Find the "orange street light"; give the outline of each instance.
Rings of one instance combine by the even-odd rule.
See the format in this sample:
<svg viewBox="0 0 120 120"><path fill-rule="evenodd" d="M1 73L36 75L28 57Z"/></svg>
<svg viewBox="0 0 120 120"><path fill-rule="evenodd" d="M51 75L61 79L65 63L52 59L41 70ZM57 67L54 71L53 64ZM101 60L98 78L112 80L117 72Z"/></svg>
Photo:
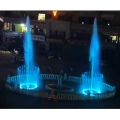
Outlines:
<svg viewBox="0 0 120 120"><path fill-rule="evenodd" d="M56 16L57 12L58 11L53 11L53 15Z"/></svg>

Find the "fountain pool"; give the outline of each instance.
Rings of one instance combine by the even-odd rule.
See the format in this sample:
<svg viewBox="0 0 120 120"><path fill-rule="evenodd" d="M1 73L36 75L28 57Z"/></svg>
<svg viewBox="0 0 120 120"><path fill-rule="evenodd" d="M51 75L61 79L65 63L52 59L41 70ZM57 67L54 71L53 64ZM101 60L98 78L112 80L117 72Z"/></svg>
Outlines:
<svg viewBox="0 0 120 120"><path fill-rule="evenodd" d="M34 60L33 47L31 35L30 30L29 17L27 17L26 24L27 28L27 32L25 33L24 48L24 52L25 64L22 66L18 67L17 72L18 70L18 75L14 76L8 76L7 80L5 85L7 89L24 94L38 97L43 98L47 98L59 100L93 100L104 99L109 98L114 96L116 92L116 90L115 86L111 86L108 84L104 83L104 79L103 74L100 73L100 68L99 64L100 56L100 46L98 38L97 30L97 26L96 19L95 19L93 27L93 33L91 41L90 50L90 55L89 59L91 67L90 72L84 72L81 77L71 76L67 76L66 72L64 76L60 75L50 74L41 74L40 72L40 68L36 66L35 67ZM49 95L48 91L48 89L50 93L51 92Z"/></svg>

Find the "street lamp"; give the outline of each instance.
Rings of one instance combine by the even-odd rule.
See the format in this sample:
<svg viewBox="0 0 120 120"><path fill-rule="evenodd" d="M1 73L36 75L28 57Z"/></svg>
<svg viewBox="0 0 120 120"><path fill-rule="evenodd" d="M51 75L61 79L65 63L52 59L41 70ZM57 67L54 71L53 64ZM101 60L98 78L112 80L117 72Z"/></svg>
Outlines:
<svg viewBox="0 0 120 120"><path fill-rule="evenodd" d="M57 12L58 11L53 11L53 15L56 16Z"/></svg>

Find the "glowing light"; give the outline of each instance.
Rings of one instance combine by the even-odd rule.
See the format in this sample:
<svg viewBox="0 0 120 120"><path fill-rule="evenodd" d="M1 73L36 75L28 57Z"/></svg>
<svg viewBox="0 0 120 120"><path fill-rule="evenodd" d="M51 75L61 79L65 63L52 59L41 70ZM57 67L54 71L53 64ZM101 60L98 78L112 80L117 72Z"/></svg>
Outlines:
<svg viewBox="0 0 120 120"><path fill-rule="evenodd" d="M20 87L20 89L25 89L32 90L37 88L37 85L35 84L29 83L25 84L27 83L23 84L21 84Z"/></svg>
<svg viewBox="0 0 120 120"><path fill-rule="evenodd" d="M22 27L26 25L22 24L21 24Z"/></svg>
<svg viewBox="0 0 120 120"><path fill-rule="evenodd" d="M57 12L58 11L53 11L53 15L56 16Z"/></svg>
<svg viewBox="0 0 120 120"><path fill-rule="evenodd" d="M90 92L90 96L94 96L96 94L102 93L98 90L94 89L85 89L81 92L85 95L88 95Z"/></svg>
<svg viewBox="0 0 120 120"><path fill-rule="evenodd" d="M84 22L81 23L84 24Z"/></svg>
<svg viewBox="0 0 120 120"><path fill-rule="evenodd" d="M26 32L27 30L27 28L25 24L21 24L22 30L22 32Z"/></svg>
<svg viewBox="0 0 120 120"><path fill-rule="evenodd" d="M45 21L45 14L39 14L38 16L38 20L41 21Z"/></svg>
<svg viewBox="0 0 120 120"><path fill-rule="evenodd" d="M110 25L108 22L108 27Z"/></svg>

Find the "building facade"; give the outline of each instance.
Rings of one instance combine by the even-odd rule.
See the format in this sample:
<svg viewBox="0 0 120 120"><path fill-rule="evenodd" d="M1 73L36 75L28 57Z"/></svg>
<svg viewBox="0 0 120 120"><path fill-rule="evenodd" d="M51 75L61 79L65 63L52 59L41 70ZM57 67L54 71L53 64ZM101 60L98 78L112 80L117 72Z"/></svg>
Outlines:
<svg viewBox="0 0 120 120"><path fill-rule="evenodd" d="M31 20L31 32L33 36L33 40L38 41L58 42L62 42L66 41L72 44L74 43L78 43L76 44L83 42L89 42L92 34L92 27L95 16L97 19L98 27L98 31L101 42L106 43L112 44L115 43L119 43L120 37L119 39L120 27L120 21L119 12L102 12L96 11L98 12L92 11L42 11L30 12L32 11L24 12L19 12L19 15L17 11L15 12L8 13L14 17L2 17L0 18L3 22L3 27L1 27L3 31L4 35L3 37L4 41L6 38L6 34L8 34L7 37L15 33L21 35L25 34L24 33L27 29L25 25L25 18L28 14ZM2 15L4 16L5 13L3 11Z"/></svg>

